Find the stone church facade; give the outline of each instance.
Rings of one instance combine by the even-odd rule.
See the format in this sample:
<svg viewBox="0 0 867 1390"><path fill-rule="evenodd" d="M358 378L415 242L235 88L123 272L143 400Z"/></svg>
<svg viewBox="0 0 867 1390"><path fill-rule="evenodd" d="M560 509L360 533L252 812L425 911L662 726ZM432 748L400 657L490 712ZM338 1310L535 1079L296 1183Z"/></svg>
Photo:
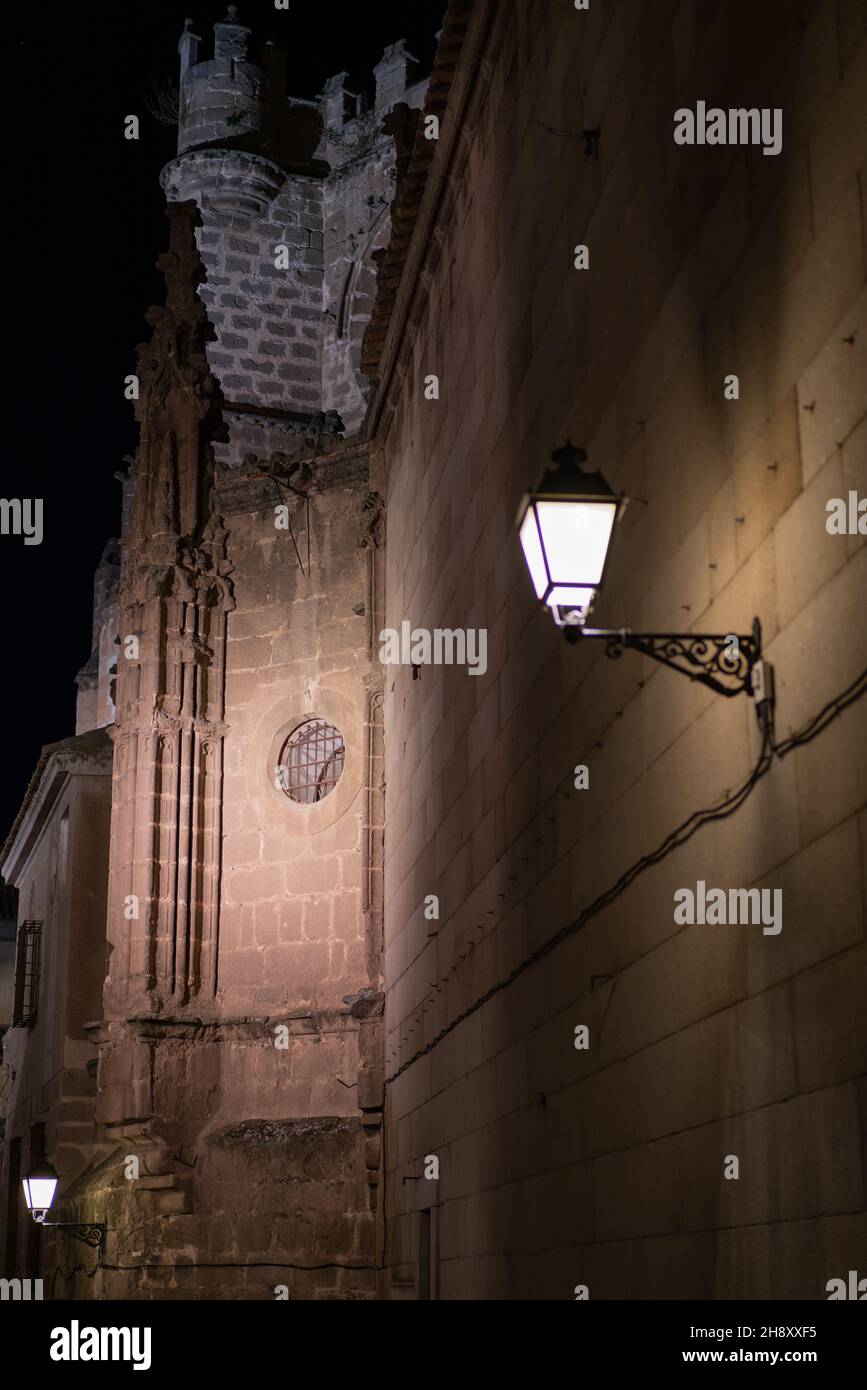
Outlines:
<svg viewBox="0 0 867 1390"><path fill-rule="evenodd" d="M752 5L670 0L578 7L531 0L450 0L429 81L400 42L385 50L371 108L340 73L313 104L287 99L280 55L229 13L206 56L189 24L182 37L178 155L163 172L169 230L164 297L138 358L140 444L124 487L123 536L105 551L95 587L93 655L80 675L76 738L45 750L0 864L49 947L39 1016L6 1034L3 1060L15 1070L4 1162L8 1268L53 1276L53 1295L83 1298L818 1298L867 1246L864 1180L865 791L863 536L828 534L826 500L865 491L866 223L864 17L844 0ZM667 834L749 777L761 745L749 697L726 700L639 657L571 647L534 600L514 531L516 507L567 435L630 497L597 613L600 624L649 631L747 632L758 615L777 680L777 751L740 807L654 859ZM71 1275L62 1241L13 1221L19 1176L44 1150L61 1173L64 1218L106 1222L105 1256ZM673 111L707 99L783 110L783 149L678 146ZM783 891L784 930L677 925L672 895L699 882ZM486 669L381 661L380 632L402 625L487 633Z"/></svg>
<svg viewBox="0 0 867 1390"><path fill-rule="evenodd" d="M162 257L166 303L148 312L152 334L137 355L139 447L125 484L122 543L108 547L95 582L93 655L79 677L77 744L103 738L114 753L104 861L87 870L106 903L104 941L88 952L107 966L58 1057L41 1039L53 976L42 979L42 1011L28 1031L13 1028L7 1052L75 1076L78 1129L70 1132L56 1096L21 1105L34 1066L20 1070L8 1137L18 1139L15 1178L45 1151L60 1171L65 1215L107 1222L107 1247L99 1270L55 1287L56 1297L177 1297L372 1297L376 1288L376 1221L382 1121L382 673L373 638L382 585L383 503L360 432L369 386L360 373L361 339L372 309L378 255L391 232L390 208L426 89L404 44L391 45L376 68L371 106L340 73L315 103L287 99L281 58L231 13L214 31L213 57L188 25L181 39L178 155L163 172L170 237ZM32 916L49 942L59 935L35 889ZM26 814L10 838L6 862L18 876ZM71 958L84 949L81 917L66 920ZM62 1240L44 1231L44 1259L63 1265ZM18 1221L21 1258L28 1234Z"/></svg>

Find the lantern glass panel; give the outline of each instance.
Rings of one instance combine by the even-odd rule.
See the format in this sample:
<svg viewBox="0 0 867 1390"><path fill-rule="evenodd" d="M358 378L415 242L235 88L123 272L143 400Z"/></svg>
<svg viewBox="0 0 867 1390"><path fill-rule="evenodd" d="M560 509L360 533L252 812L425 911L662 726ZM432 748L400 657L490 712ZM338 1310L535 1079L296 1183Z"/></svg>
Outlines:
<svg viewBox="0 0 867 1390"><path fill-rule="evenodd" d="M595 588L601 581L617 511L617 501L549 501L539 500L536 504L550 579L557 585L576 585ZM552 594L548 603L555 602ZM559 602L569 602L561 598Z"/></svg>
<svg viewBox="0 0 867 1390"><path fill-rule="evenodd" d="M526 562L537 597L542 599L548 586L548 580L535 512L535 507L531 504L527 510L520 528L519 536Z"/></svg>
<svg viewBox="0 0 867 1390"><path fill-rule="evenodd" d="M58 1180L54 1177L31 1177L23 1180L24 1195L28 1210L44 1211L50 1208L53 1201Z"/></svg>

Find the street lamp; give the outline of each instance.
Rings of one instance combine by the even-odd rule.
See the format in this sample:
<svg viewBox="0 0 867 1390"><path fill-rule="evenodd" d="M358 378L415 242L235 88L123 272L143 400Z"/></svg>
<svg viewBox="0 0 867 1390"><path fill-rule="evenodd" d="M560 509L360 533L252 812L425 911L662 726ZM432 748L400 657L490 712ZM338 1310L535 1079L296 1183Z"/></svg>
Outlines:
<svg viewBox="0 0 867 1390"><path fill-rule="evenodd" d="M615 494L598 472L581 470L588 455L568 442L552 454L552 462L536 491L524 497L518 519L519 536L538 599L551 609L557 625L574 624L583 626L604 577L606 562L614 527L627 502Z"/></svg>
<svg viewBox="0 0 867 1390"><path fill-rule="evenodd" d="M761 660L761 627L755 617L750 635L724 634L635 633L628 629L594 629L586 626L597 592L604 580L609 552L616 525L629 499L612 491L600 473L584 468L586 452L568 442L552 454L551 463L537 488L522 499L516 523L527 567L537 596L572 643L594 638L604 640L608 657L618 658L627 647L635 649L728 697L747 692L761 705L772 699L770 667Z"/></svg>
<svg viewBox="0 0 867 1390"><path fill-rule="evenodd" d="M49 1162L42 1160L31 1166L28 1176L22 1179L25 1202L34 1220L43 1226L66 1231L68 1235L94 1248L104 1248L107 1227L101 1223L82 1224L49 1222L45 1220L53 1202L58 1184L58 1174Z"/></svg>

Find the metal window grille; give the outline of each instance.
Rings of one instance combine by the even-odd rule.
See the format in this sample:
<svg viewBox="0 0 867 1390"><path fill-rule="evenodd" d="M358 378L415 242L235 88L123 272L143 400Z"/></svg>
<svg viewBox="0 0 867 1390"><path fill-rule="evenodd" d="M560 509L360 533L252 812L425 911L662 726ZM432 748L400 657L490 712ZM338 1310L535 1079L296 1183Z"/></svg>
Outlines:
<svg viewBox="0 0 867 1390"><path fill-rule="evenodd" d="M297 727L284 743L279 762L284 770L282 784L287 796L300 804L310 804L321 801L333 791L343 771L345 752L342 734L333 725L322 719L309 719Z"/></svg>
<svg viewBox="0 0 867 1390"><path fill-rule="evenodd" d="M37 1015L40 974L40 951L42 922L27 920L19 926L13 1018L13 1026L30 1026L35 1022Z"/></svg>

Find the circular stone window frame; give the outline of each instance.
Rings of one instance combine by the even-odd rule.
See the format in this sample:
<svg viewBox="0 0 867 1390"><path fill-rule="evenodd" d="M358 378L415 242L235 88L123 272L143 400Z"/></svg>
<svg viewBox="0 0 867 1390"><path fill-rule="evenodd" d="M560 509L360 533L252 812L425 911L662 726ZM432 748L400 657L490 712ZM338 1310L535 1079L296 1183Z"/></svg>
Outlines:
<svg viewBox="0 0 867 1390"><path fill-rule="evenodd" d="M281 807L284 828L288 834L306 836L327 829L348 811L362 789L363 777L363 715L357 704L341 692L324 686L313 689L309 697L281 699L271 706L260 722L253 746L255 772L265 780L268 800ZM311 719L322 719L333 725L343 738L344 752L343 770L332 792L322 800L309 804L295 801L274 782L284 744L298 727Z"/></svg>

